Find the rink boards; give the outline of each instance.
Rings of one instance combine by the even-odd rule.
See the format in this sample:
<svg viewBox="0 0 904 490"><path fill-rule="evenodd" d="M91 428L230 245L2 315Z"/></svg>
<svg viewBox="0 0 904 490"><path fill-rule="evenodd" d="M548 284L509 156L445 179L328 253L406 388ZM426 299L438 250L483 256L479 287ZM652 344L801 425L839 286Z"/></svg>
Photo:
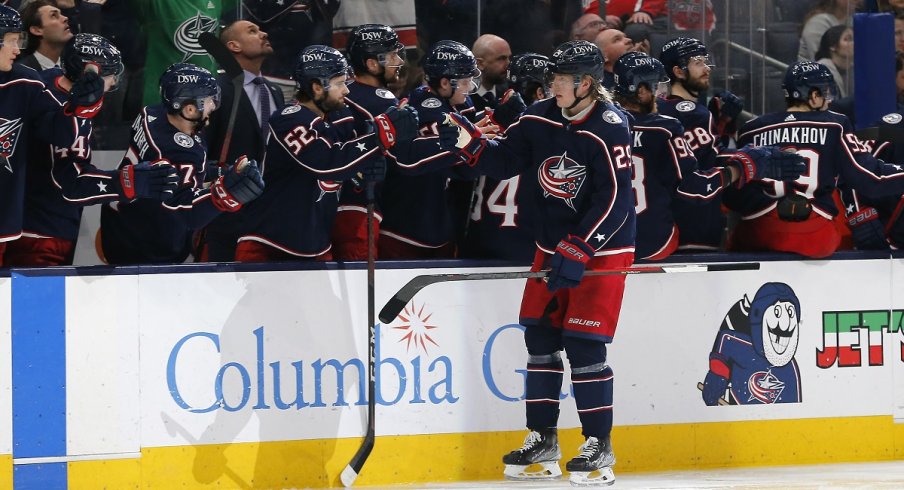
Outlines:
<svg viewBox="0 0 904 490"><path fill-rule="evenodd" d="M198 267L178 269L90 269L30 272L13 270L0 284L0 488L276 488L338 486L338 475L360 443L366 409L366 272L362 269L241 271ZM631 276L609 362L615 373L614 443L620 472L697 468L904 459L904 409L904 259L763 262L760 271ZM523 435L523 389L525 352L517 320L522 280L436 284L419 293L399 318L378 328L377 446L358 481L360 485L500 478L502 453L520 445ZM697 385L707 375L709 354L724 316L745 295L752 301L765 283L786 283L801 305L800 337L793 358L800 381L790 383L771 368L751 378L749 405L705 406ZM518 269L379 269L376 292L378 307L414 274ZM561 427L579 426L567 379L563 389ZM565 459L572 457L580 441L579 430L565 430L562 436ZM776 397L789 403L760 404Z"/></svg>

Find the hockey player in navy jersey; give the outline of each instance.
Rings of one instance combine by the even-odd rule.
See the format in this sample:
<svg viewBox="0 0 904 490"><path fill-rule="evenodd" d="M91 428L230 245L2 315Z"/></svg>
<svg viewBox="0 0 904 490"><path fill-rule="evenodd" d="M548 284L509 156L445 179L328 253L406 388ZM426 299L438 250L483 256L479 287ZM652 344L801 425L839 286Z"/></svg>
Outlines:
<svg viewBox="0 0 904 490"><path fill-rule="evenodd" d="M532 224L536 214L533 204L536 183L535 179L519 176L503 180L484 175L478 179L470 212L469 223L461 256L465 258L480 258L499 259L527 263L532 262L536 249ZM544 71L549 63L548 57L535 53L525 53L514 57L509 65L508 78L510 89L519 94L528 106L549 97ZM492 113L493 121L501 120L510 124L521 114L506 114L513 104L503 104Z"/></svg>
<svg viewBox="0 0 904 490"><path fill-rule="evenodd" d="M93 68L78 76L65 102L53 96L33 69L13 64L24 43L24 32L20 16L15 10L0 4L0 90L3 96L0 100L0 267L7 242L17 239L22 233L27 151L31 138L37 138L47 143L68 148L76 141L81 118L92 118L103 102L104 82Z"/></svg>
<svg viewBox="0 0 904 490"><path fill-rule="evenodd" d="M624 275L583 277L585 270L629 267L634 259L635 217L631 187L631 137L625 116L601 86L603 58L598 48L587 41L570 41L558 47L550 59L551 98L535 103L500 137L490 141L462 116L451 112L439 132L443 147L479 164L481 172L503 179L519 174L525 179L536 179L537 214L535 224L536 252L532 270L550 269L547 280L527 280L521 305L520 323L525 326L525 342L528 352L526 386L526 425L530 431L522 447L504 456L506 477L515 479L554 478L562 474L557 462L561 457L556 431L564 368L560 353L564 349L570 361L572 385L585 442L566 467L576 485L612 484L615 459L611 444L613 372L606 362L607 345L615 334L625 283ZM542 471L530 472L527 466L541 464Z"/></svg>
<svg viewBox="0 0 904 490"><path fill-rule="evenodd" d="M209 71L188 63L177 63L169 67L159 78L162 103L145 107L133 123L130 144L119 169L145 161L170 163L178 169L179 186L172 197L162 202L146 199L105 204L101 210L101 241L105 260L111 264L147 264L183 262L190 254L193 233L207 224L220 213L237 211L263 193L264 184L255 161L241 157L208 186L204 184L208 173L205 143L199 132L205 126L210 115L218 107L220 92L216 80Z"/></svg>
<svg viewBox="0 0 904 490"><path fill-rule="evenodd" d="M367 180L379 181L385 173L384 151L394 145L410 141L416 136L417 112L409 107L398 109L394 106L373 117L375 131L360 135L356 133L354 119L344 105L352 74L345 58L335 48L319 45L306 47L299 55L295 75L298 103L288 106L270 119L271 132L264 164L264 175L268 182L267 190L249 210L248 229L239 239L236 255L237 261L250 262L289 260L328 260L332 258L330 236L344 182L360 173Z"/></svg>
<svg viewBox="0 0 904 490"><path fill-rule="evenodd" d="M710 87L710 75L712 67L706 46L696 38L675 38L662 46L659 58L671 80L671 95L658 102L658 109L661 114L673 117L680 121L685 131L684 137L690 150L694 153L700 169L706 171L718 166L717 156L721 150L718 143L716 123L711 112L699 102ZM721 208L721 199L717 196L704 205L680 201L673 203L674 216L680 233L679 250L718 250L721 246L726 220ZM728 93L719 93L720 100L728 101L721 111L726 114L734 114L741 111L738 105L739 98Z"/></svg>
<svg viewBox="0 0 904 490"><path fill-rule="evenodd" d="M356 79L349 85L345 101L355 118L357 127L363 128L372 123L375 116L383 113L391 107L398 106L399 101L386 85L397 81L404 62L404 45L400 42L397 34L391 27L380 24L364 24L352 30L346 51ZM332 236L333 258L337 260L367 260L367 228L366 224L367 200L365 189L359 183L344 183ZM375 211L374 234L379 235L379 222L383 217L378 207ZM378 201L383 184L377 184L374 192Z"/></svg>
<svg viewBox="0 0 904 490"><path fill-rule="evenodd" d="M83 206L121 200L140 198L162 200L172 196L178 181L175 168L167 163L153 166L145 162L138 165L127 165L116 171L101 170L92 165L92 119L80 119L78 138L69 148L48 145L35 139L29 142L29 158L26 182L23 235L18 239L8 243L4 263L13 266L55 266L72 264ZM75 81L84 71L87 64L95 64L105 82L105 92L115 90L123 67L119 50L102 36L82 33L75 36L64 47L61 58L63 69L49 69L40 73L50 92L60 100L65 100Z"/></svg>
<svg viewBox="0 0 904 490"><path fill-rule="evenodd" d="M636 255L647 260L660 260L672 254L678 248L679 232L673 217L672 206L675 201L682 200L693 203L707 203L732 184L740 187L755 179L770 178L781 180L795 180L805 168L802 158L792 154L786 154L774 147L755 148L746 147L726 158L717 166L705 171L698 169L698 164L684 137L684 129L677 119L657 113L657 102L669 94L669 79L661 62L644 53L630 51L619 58L613 68L616 100L633 115L632 133L633 187L637 217Z"/></svg>
<svg viewBox="0 0 904 490"><path fill-rule="evenodd" d="M794 150L807 161L807 170L796 181L789 183L764 181L751 184L739 190L728 190L724 197L725 204L742 216L730 239L731 249L742 251L772 250L798 253L808 257L819 258L831 255L839 245L840 237L832 221L838 212L832 197L838 181L869 198L904 195L904 167L894 163L887 163L874 157L867 146L854 135L848 118L827 109L837 91L831 73L825 66L812 62L799 62L789 67L782 83L787 105L786 111L767 114L750 121L740 130L738 144L775 145Z"/></svg>

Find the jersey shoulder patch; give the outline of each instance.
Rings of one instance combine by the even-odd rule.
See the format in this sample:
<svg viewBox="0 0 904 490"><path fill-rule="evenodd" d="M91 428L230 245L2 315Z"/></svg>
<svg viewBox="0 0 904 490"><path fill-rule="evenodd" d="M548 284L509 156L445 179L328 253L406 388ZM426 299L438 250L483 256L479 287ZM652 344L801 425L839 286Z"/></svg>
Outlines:
<svg viewBox="0 0 904 490"><path fill-rule="evenodd" d="M295 104L285 107L281 112L281 114L286 115L292 114L297 112L301 110L301 105Z"/></svg>
<svg viewBox="0 0 904 490"><path fill-rule="evenodd" d="M681 101L675 105L675 109L680 112L689 112L693 111L696 107L696 103L689 101Z"/></svg>
<svg viewBox="0 0 904 490"><path fill-rule="evenodd" d="M375 94L380 97L386 99L393 99L396 97L393 93L386 89L382 88L378 88L375 90Z"/></svg>
<svg viewBox="0 0 904 490"><path fill-rule="evenodd" d="M192 137L184 133L180 132L176 132L174 135L174 142L178 145L185 148L191 148L194 146L195 142Z"/></svg>
<svg viewBox="0 0 904 490"><path fill-rule="evenodd" d="M897 124L902 121L902 115L896 112L892 113L886 115L882 117L882 121L889 124Z"/></svg>
<svg viewBox="0 0 904 490"><path fill-rule="evenodd" d="M442 103L439 99L434 97L431 97L424 100L421 104L422 107L430 109L435 109L441 107Z"/></svg>
<svg viewBox="0 0 904 490"><path fill-rule="evenodd" d="M617 112L613 110L606 110L603 114L603 120L611 124L620 124L624 121Z"/></svg>

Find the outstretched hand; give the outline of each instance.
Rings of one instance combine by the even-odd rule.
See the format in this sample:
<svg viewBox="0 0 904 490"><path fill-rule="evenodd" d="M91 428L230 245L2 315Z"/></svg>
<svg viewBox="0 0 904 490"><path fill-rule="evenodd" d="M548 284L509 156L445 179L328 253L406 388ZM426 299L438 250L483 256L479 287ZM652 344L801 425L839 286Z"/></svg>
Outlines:
<svg viewBox="0 0 904 490"><path fill-rule="evenodd" d="M800 175L807 171L807 160L795 152L788 150L783 150L776 146L755 147L751 145L747 145L739 150L729 161L730 165L736 166L740 171L740 178L736 184L739 189L754 180L769 179L781 181L792 181L798 179Z"/></svg>

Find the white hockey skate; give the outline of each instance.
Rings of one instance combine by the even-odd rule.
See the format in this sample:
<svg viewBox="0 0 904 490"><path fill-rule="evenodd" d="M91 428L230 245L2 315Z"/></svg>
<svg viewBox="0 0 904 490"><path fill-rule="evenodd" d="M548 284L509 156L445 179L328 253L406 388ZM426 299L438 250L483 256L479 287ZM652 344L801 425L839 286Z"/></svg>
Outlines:
<svg viewBox="0 0 904 490"><path fill-rule="evenodd" d="M580 454L566 464L566 468L570 474L569 478L572 486L587 487L612 485L615 481L615 477L611 467L615 464L616 460L608 437L601 441L594 437L589 437L579 448Z"/></svg>
<svg viewBox="0 0 904 490"><path fill-rule="evenodd" d="M504 475L506 479L523 481L528 480L546 480L557 479L563 475L558 463L561 458L561 453L557 439L557 431L553 428L541 432L531 431L527 436L522 447L509 453L502 458L505 465Z"/></svg>

